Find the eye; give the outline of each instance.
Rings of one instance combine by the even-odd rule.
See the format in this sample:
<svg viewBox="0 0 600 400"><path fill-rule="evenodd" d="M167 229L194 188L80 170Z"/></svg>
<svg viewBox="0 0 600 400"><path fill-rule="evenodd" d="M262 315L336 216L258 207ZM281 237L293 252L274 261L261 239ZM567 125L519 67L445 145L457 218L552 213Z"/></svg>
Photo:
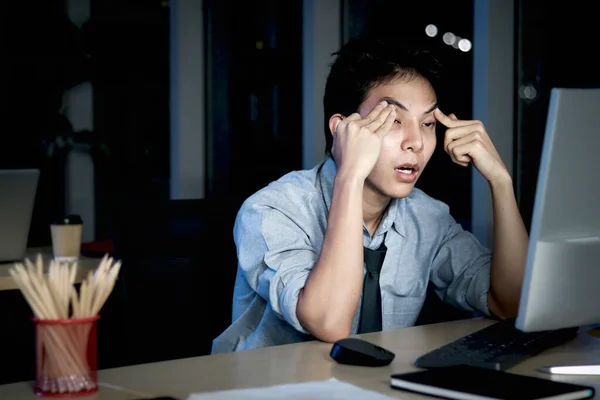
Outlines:
<svg viewBox="0 0 600 400"><path fill-rule="evenodd" d="M423 125L428 128L435 127L436 123L434 122L426 122L428 123L424 123Z"/></svg>
<svg viewBox="0 0 600 400"><path fill-rule="evenodd" d="M397 120L396 121L395 119L394 124L401 124L401 121Z"/></svg>

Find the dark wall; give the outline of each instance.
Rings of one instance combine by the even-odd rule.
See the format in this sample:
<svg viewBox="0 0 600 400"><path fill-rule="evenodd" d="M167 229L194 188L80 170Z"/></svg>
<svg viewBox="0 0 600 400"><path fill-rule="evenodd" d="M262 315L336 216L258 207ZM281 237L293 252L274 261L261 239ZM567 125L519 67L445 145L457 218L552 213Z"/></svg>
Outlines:
<svg viewBox="0 0 600 400"><path fill-rule="evenodd" d="M345 25L342 29L346 38L365 32L375 32L394 38L400 42L407 42L432 51L443 65L443 82L437 91L438 101L441 109L448 114L453 112L459 119L472 119L472 52L463 52L444 44L441 38L445 31L473 41L473 1L430 2L375 0L350 0L345 2L345 8L343 12ZM471 167L464 168L452 163L442 147L445 129L440 126L438 130L438 145L432 158L417 185L427 193L445 202L450 206L452 215L468 228L471 214ZM425 27L429 24L435 24L438 28L438 36L431 38L425 34Z"/></svg>
<svg viewBox="0 0 600 400"><path fill-rule="evenodd" d="M9 124L18 127L10 147L0 146L0 165L10 167L40 167L44 178L35 212L43 214L34 220L32 231L42 237L41 241L30 240L30 245L49 244L48 225L50 216L64 212L64 161L68 148L55 157L47 158L46 135L75 134L60 113L60 98L66 89L88 79L94 87L94 130L84 136L95 147L97 239L112 239L116 257L124 260L119 281L102 311L99 328L99 368L209 354L212 340L230 323L232 293L237 263L233 241L233 220L243 198L287 172L301 167L302 1L280 2L272 0L238 4L232 1L205 1L208 153L209 186L206 200L169 201L169 2L92 0L91 18L80 31L66 19L65 2L39 2L40 10L15 6L14 15L27 16L28 24L16 17L10 51L11 90L4 100L11 105ZM0 340L13 344L0 360L0 383L33 379L33 329L30 310L19 291L0 292L1 318L11 329L0 330Z"/></svg>
<svg viewBox="0 0 600 400"><path fill-rule="evenodd" d="M207 19L206 45L208 50L207 59L209 155L209 192L219 197L228 196L243 198L290 171L301 168L302 130L302 2L298 0L282 2L273 0L247 2L209 0L204 3Z"/></svg>
<svg viewBox="0 0 600 400"><path fill-rule="evenodd" d="M2 17L3 37L1 43L3 63L6 67L0 81L0 137L2 141L0 148L0 168L37 168L41 170L39 185L29 238L30 246L47 245L50 241L48 225L54 216L64 212L64 174L65 150L59 146L59 138L67 138L72 131L71 123L61 113L62 97L66 91L86 78L88 70L77 28L69 20L65 12L64 1L52 1L33 0L29 2L10 2L3 5Z"/></svg>
<svg viewBox="0 0 600 400"><path fill-rule="evenodd" d="M96 212L97 238L102 239L109 237L109 204L116 198L142 192L150 200L168 198L170 166L170 121L169 32L169 8L158 2L102 0L91 0L91 17L82 29L86 42L86 48L93 67L91 77L94 93L94 137L107 147L107 154L96 158Z"/></svg>
<svg viewBox="0 0 600 400"><path fill-rule="evenodd" d="M600 62L594 54L600 35L597 29L598 24L597 17L590 9L588 2L580 0L569 1L567 5L538 0L517 0L517 8L519 14L517 18L519 53L517 92L519 87L530 85L535 89L536 95L533 99L517 96L517 130L515 138L515 151L517 162L516 184L519 196L519 205L528 229L531 222L542 146L545 132L550 92L553 87L580 87L585 88L600 87Z"/></svg>

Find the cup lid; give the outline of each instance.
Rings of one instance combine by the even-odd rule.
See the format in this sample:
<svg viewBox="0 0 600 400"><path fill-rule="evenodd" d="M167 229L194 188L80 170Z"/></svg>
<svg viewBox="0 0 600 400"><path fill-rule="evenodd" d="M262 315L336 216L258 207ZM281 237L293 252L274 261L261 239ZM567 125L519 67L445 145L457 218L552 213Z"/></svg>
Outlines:
<svg viewBox="0 0 600 400"><path fill-rule="evenodd" d="M70 214L63 217L59 218L58 218L51 223L54 225L81 225L83 222L81 216L76 214Z"/></svg>

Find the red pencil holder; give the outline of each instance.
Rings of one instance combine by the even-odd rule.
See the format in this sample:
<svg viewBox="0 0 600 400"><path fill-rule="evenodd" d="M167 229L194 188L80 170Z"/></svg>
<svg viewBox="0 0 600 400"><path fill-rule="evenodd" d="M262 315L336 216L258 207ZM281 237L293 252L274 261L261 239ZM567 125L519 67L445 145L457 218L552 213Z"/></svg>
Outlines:
<svg viewBox="0 0 600 400"><path fill-rule="evenodd" d="M91 394L98 391L97 373L97 321L101 316L97 315L89 318L58 320L40 320L34 317L36 356L35 365L36 369L35 386L36 395L47 397L77 397Z"/></svg>

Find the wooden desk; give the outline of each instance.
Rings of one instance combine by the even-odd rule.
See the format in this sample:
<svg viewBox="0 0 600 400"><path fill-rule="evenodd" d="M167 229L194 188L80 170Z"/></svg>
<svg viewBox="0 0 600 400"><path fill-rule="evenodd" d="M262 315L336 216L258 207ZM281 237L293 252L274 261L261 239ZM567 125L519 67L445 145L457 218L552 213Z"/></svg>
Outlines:
<svg viewBox="0 0 600 400"><path fill-rule="evenodd" d="M18 289L14 281L9 272L10 268L12 268L15 262L0 262L0 291ZM100 262L100 258L93 258L81 256L78 262L78 271L76 279L76 282L79 283L85 278L90 270L95 270ZM26 257L35 263L38 254L42 254L46 268L53 256L52 253L52 248L48 247L44 247L42 248L31 248L27 250Z"/></svg>
<svg viewBox="0 0 600 400"><path fill-rule="evenodd" d="M147 394L139 393L123 388L115 387L108 385L100 384L99 390L96 394L85 396L68 398L69 400L77 399L88 400L123 400L142 399L150 397ZM46 399L54 399L58 400L67 398L47 397L37 397L33 392L33 382L22 382L20 383L9 384L0 386L0 398L4 400L35 399L35 400Z"/></svg>
<svg viewBox="0 0 600 400"><path fill-rule="evenodd" d="M334 378L401 399L422 399L431 398L389 388L389 378L391 374L416 370L413 363L416 358L426 352L493 323L485 319L472 319L403 329L394 331L366 334L360 336L395 352L396 357L391 365L379 368L371 368L339 365L328 357L332 345L316 341L220 355L198 357L104 370L99 372L99 381L113 387L126 388L134 393L146 394L150 396L169 395L184 400L192 393L208 391L267 386L285 383L302 382ZM535 372L537 366L567 363L585 363L600 362L600 339L590 337L583 329L578 337L565 345L551 349L516 366L510 372L594 386L600 393L600 380L597 376L561 377ZM12 391L13 397L6 397L6 386L0 386L0 398L23 400L35 398L29 386L19 384L20 391Z"/></svg>

